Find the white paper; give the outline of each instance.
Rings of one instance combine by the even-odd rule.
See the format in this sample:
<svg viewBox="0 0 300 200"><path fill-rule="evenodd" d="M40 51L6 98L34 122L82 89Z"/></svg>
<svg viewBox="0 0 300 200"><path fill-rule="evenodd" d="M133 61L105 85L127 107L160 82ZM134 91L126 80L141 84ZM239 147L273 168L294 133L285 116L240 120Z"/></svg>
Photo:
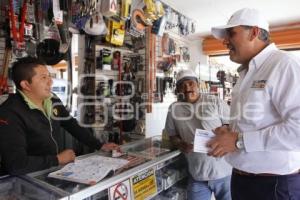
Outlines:
<svg viewBox="0 0 300 200"><path fill-rule="evenodd" d="M57 171L53 172L48 175L49 177L61 179L76 182L88 184L94 184L104 178L109 172L113 170L113 171L118 169L126 165L129 161L122 159L113 158L96 155L78 160L74 160L76 161L74 163L70 163L65 166L61 169Z"/></svg>
<svg viewBox="0 0 300 200"><path fill-rule="evenodd" d="M211 131L199 129L196 129L195 133L194 142L194 152L207 153L211 150L209 149L211 148L207 147L207 143L216 135Z"/></svg>

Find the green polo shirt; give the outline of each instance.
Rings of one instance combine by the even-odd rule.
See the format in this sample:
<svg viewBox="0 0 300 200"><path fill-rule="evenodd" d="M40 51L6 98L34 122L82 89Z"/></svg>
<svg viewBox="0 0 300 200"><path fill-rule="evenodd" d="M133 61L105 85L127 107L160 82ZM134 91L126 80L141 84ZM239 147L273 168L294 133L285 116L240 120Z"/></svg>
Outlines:
<svg viewBox="0 0 300 200"><path fill-rule="evenodd" d="M31 109L37 109L43 112L44 116L45 115L49 120L52 114L52 100L51 102L52 95L48 98L43 101L43 104L44 110L41 109L28 98L22 91L18 90L18 91L22 96L29 107Z"/></svg>

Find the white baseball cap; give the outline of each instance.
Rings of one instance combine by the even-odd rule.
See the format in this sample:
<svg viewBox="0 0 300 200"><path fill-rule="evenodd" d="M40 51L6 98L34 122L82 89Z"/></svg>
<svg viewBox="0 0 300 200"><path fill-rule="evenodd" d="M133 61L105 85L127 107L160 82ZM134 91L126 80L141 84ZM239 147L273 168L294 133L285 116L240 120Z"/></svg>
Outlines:
<svg viewBox="0 0 300 200"><path fill-rule="evenodd" d="M215 27L212 27L211 31L213 36L218 39L222 39L225 37L226 29L242 25L249 26L256 26L263 29L267 31L269 31L269 24L265 18L258 10L249 8L244 8L235 12L230 18L227 23L227 25Z"/></svg>
<svg viewBox="0 0 300 200"><path fill-rule="evenodd" d="M193 71L189 69L185 69L187 70L182 70L177 73L176 80L176 86L179 86L183 81L188 80L194 80L198 82L198 78L194 71Z"/></svg>

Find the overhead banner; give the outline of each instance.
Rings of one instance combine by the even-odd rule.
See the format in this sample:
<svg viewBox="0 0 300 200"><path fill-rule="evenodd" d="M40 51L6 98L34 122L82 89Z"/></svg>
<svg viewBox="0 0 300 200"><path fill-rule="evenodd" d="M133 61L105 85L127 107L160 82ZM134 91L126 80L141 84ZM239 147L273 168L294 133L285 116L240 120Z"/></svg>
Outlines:
<svg viewBox="0 0 300 200"><path fill-rule="evenodd" d="M143 200L148 198L156 194L157 192L156 180L155 171L153 168L148 168L150 169L147 169L138 174L131 177L131 181L134 199L137 200Z"/></svg>

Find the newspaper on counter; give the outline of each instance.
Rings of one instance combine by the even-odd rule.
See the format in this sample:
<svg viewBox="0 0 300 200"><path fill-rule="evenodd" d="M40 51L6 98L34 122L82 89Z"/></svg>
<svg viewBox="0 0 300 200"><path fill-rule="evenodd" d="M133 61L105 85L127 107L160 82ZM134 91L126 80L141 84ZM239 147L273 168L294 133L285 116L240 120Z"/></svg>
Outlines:
<svg viewBox="0 0 300 200"><path fill-rule="evenodd" d="M126 165L129 161L122 159L106 157L98 155L94 155L89 157L81 159L76 159L75 162L67 164L61 169L57 171L51 173L47 176L50 177L80 183L92 185L97 183L105 177L112 171L114 171Z"/></svg>

